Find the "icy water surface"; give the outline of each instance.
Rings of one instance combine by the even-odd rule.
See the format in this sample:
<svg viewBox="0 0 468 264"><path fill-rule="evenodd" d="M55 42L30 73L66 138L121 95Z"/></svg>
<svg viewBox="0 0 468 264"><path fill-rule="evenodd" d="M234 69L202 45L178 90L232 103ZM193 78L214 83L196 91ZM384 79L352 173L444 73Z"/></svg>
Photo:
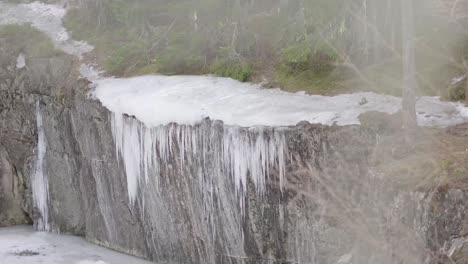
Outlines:
<svg viewBox="0 0 468 264"><path fill-rule="evenodd" d="M31 226L18 226L16 227L0 228L0 264L34 264L38 263L55 264L149 264L150 262L120 253L101 247L92 244L79 237L64 235L60 235L43 232L35 232Z"/></svg>

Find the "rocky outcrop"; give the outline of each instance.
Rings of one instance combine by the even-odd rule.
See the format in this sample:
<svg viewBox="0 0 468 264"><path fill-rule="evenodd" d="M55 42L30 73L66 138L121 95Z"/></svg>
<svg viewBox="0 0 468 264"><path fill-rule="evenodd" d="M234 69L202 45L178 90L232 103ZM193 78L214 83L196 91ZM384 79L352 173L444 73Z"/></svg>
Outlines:
<svg viewBox="0 0 468 264"><path fill-rule="evenodd" d="M4 147L0 147L0 203L0 226L8 225L25 224L31 223L31 220L28 214L28 204L29 206L28 198L25 196L26 192L26 181L22 174L18 173L16 169L7 158L8 154Z"/></svg>
<svg viewBox="0 0 468 264"><path fill-rule="evenodd" d="M338 127L330 127L301 123L294 127L257 130L245 128L235 128L235 135L254 147L260 135L266 143L277 142L284 143L284 153L275 155L274 165L268 166L265 189L259 190L260 184L251 171L241 187L236 186L235 172L227 170L223 158L226 132L231 129L220 122L207 119L193 128L172 124L166 128L170 154L162 156L160 141L154 146L159 152L151 154L148 176L137 179L134 199L129 199L128 163L116 147L114 117L96 101L88 97L88 83L77 78L75 59L64 54L51 58L32 58L25 54L25 67L15 67L18 54L0 53L0 189L0 225L20 224L43 218L43 213L32 200L31 181L37 162L38 129L43 129L47 145L43 163L48 185L48 216L50 230L82 235L92 242L162 263L419 263L430 260L436 263L454 249L452 255L459 258L464 246L452 246L454 240L466 235L466 192L452 187L432 192L430 188L395 180L401 171L391 175L381 168L382 163L404 160L411 149L392 147L397 129L387 129L388 124ZM121 120L141 134L141 124L131 116ZM38 128L36 118L42 116L43 124ZM187 138L187 130L195 136ZM131 143L140 144L138 137ZM130 153L130 158L142 153ZM279 157L285 159L280 167Z"/></svg>

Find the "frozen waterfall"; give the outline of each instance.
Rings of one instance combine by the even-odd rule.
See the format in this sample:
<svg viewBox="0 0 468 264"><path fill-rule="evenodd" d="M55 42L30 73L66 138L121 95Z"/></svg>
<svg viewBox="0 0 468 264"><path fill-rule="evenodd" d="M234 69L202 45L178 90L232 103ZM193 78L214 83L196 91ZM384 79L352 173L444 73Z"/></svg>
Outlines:
<svg viewBox="0 0 468 264"><path fill-rule="evenodd" d="M150 177L161 177L160 164L175 160L180 164L198 162L216 167L215 171L221 172L220 177L230 177L235 185L241 208L248 188L248 175L252 180L257 192L261 194L265 192L266 182L271 170L277 170L279 176L278 183L281 189L284 179L285 161L287 154L287 148L285 142L285 136L281 128L277 129L260 127L256 127L247 129L235 126L229 126L218 123L191 125L179 125L175 124L161 125L150 129L136 119L115 112L112 116L112 130L116 146L117 156L122 158L127 176L128 196L133 204L137 198L139 189L143 188ZM205 154L207 149L212 150L219 159L213 162L206 160ZM207 165L201 165L200 169L205 170ZM218 136L217 126L222 132Z"/></svg>
<svg viewBox="0 0 468 264"><path fill-rule="evenodd" d="M42 115L39 103L38 101L36 104L36 115L38 134L37 157L33 174L32 175L32 190L34 206L36 207L40 214L40 216L35 224L37 229L44 231L49 231L48 210L48 201L49 197L48 178L46 168L45 158L47 147L47 141L45 135Z"/></svg>
<svg viewBox="0 0 468 264"><path fill-rule="evenodd" d="M138 196L139 191L147 185L149 177L164 177L165 173L160 172L160 164L167 164L169 160L177 159L181 164L199 162L200 167L206 170L204 155L207 147L220 159L209 165L215 167L218 175L232 179L242 205L247 189L248 179L251 179L258 193L264 193L272 170L278 170L277 184L282 188L287 154L284 131L302 121L306 121L328 125L346 125L359 124L359 115L366 112L375 111L393 114L401 109L401 99L396 97L371 93L346 94L332 97L289 93L277 90L263 89L258 85L242 83L231 79L208 76L143 76L126 79L105 78L94 81L95 87L93 94L107 108L112 112L112 130L116 146L117 156L121 158L126 173L129 199L133 203ZM468 120L468 111L461 103L444 102L435 97L420 97L417 104L419 126L444 127L462 123ZM224 123L211 123L209 127L201 120L205 118L222 121ZM206 174L191 171L191 175ZM219 124L221 128L213 128Z"/></svg>

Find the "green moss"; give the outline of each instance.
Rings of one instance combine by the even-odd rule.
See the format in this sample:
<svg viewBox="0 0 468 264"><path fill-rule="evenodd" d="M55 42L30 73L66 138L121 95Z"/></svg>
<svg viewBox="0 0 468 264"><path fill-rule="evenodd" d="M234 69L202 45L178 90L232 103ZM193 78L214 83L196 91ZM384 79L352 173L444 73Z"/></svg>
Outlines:
<svg viewBox="0 0 468 264"><path fill-rule="evenodd" d="M5 25L0 27L0 37L10 49L14 49L14 53L24 52L30 57L48 57L56 55L60 53L58 50L56 50L53 44L48 37L41 32L35 29L29 25Z"/></svg>
<svg viewBox="0 0 468 264"><path fill-rule="evenodd" d="M282 50L279 65L277 65L275 73L275 82L284 89L290 91L305 91L311 93L319 93L323 94L334 93L339 91L343 91L344 87L343 82L349 75L346 70L335 66L337 63L337 58L331 49L327 49L326 46L319 46L316 44L304 41L293 44Z"/></svg>
<svg viewBox="0 0 468 264"><path fill-rule="evenodd" d="M211 67L210 72L216 75L223 77L227 77L235 79L244 82L248 81L251 77L253 73L253 69L251 65L240 60L217 60Z"/></svg>
<svg viewBox="0 0 468 264"><path fill-rule="evenodd" d="M329 94L342 89L343 88L339 82L338 78L337 78L330 73L320 73L313 70L305 70L300 72L292 73L280 69L275 72L275 81L277 85L285 90L293 92L301 91L305 91L312 94Z"/></svg>

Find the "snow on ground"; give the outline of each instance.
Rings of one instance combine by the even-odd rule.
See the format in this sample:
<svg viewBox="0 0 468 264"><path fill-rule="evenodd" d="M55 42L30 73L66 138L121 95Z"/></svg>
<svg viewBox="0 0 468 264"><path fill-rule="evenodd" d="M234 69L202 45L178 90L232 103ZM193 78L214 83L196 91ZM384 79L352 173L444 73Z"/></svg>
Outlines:
<svg viewBox="0 0 468 264"><path fill-rule="evenodd" d="M108 78L95 81L96 87L93 94L112 112L131 115L136 117L150 127L167 124L173 122L192 125L207 117L216 120L222 120L225 124L249 127L254 126L292 126L304 120L313 123L345 125L359 124L359 115L365 112L374 111L389 113L395 113L401 109L401 99L397 97L376 94L371 92L338 95L333 97L284 92L277 89L261 89L260 85L241 83L232 79L209 76L163 76L151 75L124 79ZM468 109L458 103L444 102L435 97L423 97L418 99L417 106L419 125L425 126L443 127L468 122Z"/></svg>
<svg viewBox="0 0 468 264"><path fill-rule="evenodd" d="M150 262L123 254L88 243L83 238L34 231L31 226L18 226L16 227L0 228L0 264L36 264L40 263L49 264L144 264Z"/></svg>
<svg viewBox="0 0 468 264"><path fill-rule="evenodd" d="M0 1L0 24L25 24L29 23L35 28L49 36L56 47L66 53L80 57L85 53L86 53L94 49L85 42L72 40L69 34L63 26L62 20L66 13L66 9L59 5L45 4L37 1L29 4L13 4L5 3Z"/></svg>
<svg viewBox="0 0 468 264"><path fill-rule="evenodd" d="M86 79L92 82L96 81L100 79L102 74L104 74L104 71L100 70L98 66L96 65L85 64L81 64L79 70L80 74Z"/></svg>

